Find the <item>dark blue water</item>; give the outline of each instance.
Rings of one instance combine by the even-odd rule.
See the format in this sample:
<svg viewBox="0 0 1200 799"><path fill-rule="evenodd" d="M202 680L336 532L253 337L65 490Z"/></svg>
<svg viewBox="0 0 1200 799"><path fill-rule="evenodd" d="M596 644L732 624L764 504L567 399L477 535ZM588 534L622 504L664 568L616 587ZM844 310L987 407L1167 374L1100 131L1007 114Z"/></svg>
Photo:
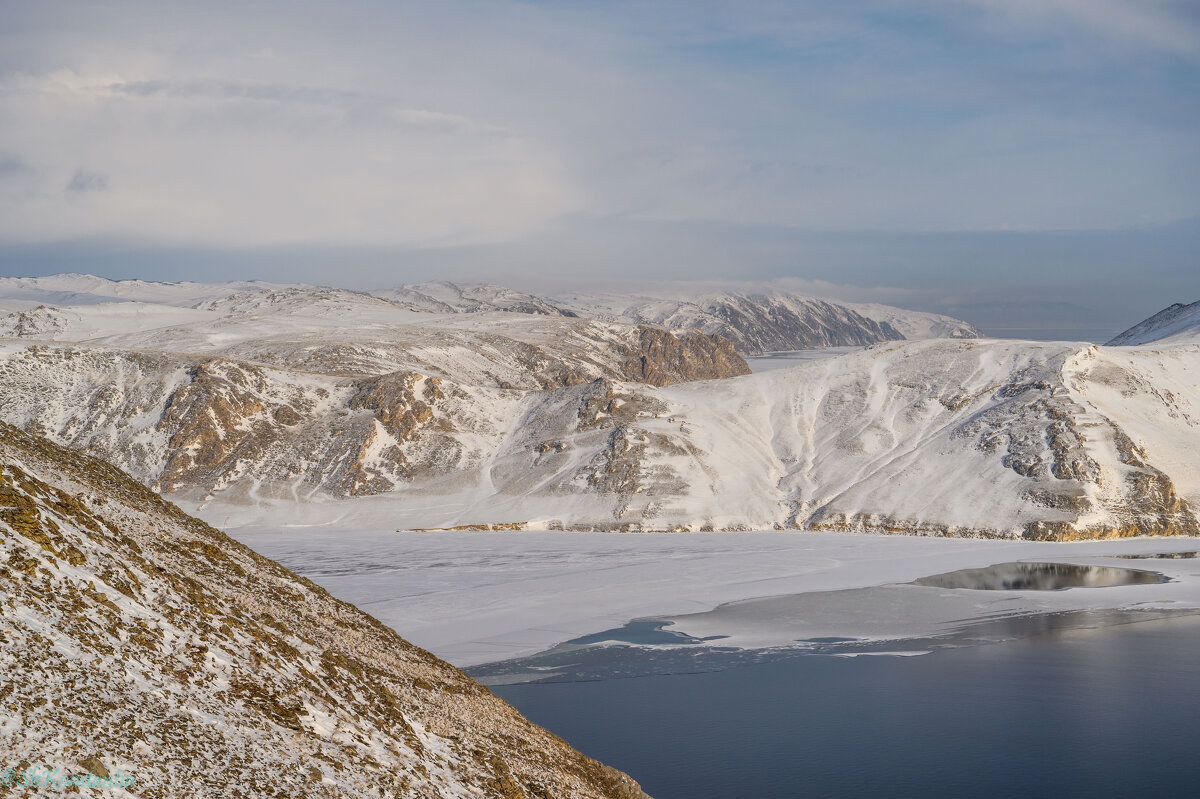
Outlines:
<svg viewBox="0 0 1200 799"><path fill-rule="evenodd" d="M783 799L856 796L921 797L1152 797L1200 795L1200 617L1187 616L1100 629L1059 631L1007 643L943 650L917 657L799 657L712 672L596 681L494 686L493 691L585 753L631 774L656 799Z"/></svg>

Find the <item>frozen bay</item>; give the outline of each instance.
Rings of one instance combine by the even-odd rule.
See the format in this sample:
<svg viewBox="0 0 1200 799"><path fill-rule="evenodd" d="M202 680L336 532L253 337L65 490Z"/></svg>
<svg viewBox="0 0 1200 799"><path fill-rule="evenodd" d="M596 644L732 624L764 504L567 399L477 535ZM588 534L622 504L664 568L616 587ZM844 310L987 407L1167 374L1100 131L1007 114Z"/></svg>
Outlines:
<svg viewBox="0 0 1200 799"><path fill-rule="evenodd" d="M797 638L844 636L876 640L902 639L940 634L948 624L1023 614L1121 610L1200 610L1200 559L1128 559L1129 555L1188 552L1200 549L1196 538L1150 538L1058 543L796 532L684 533L452 532L426 533L299 527L230 530L237 538L389 624L408 639L461 667L530 656L572 639L623 626L638 618L670 619L683 632L697 637L723 636L722 645L754 649L793 645ZM1149 570L1165 575L1171 582L1051 591L970 591L929 588L914 605L899 613L887 596L911 587L904 584L933 575L1020 561L1050 561Z"/></svg>

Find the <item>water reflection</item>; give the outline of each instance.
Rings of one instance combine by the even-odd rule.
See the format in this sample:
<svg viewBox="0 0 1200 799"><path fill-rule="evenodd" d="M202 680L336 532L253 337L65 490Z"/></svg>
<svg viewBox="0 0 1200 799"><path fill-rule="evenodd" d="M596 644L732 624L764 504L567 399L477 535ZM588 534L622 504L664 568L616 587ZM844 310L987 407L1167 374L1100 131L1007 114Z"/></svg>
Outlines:
<svg viewBox="0 0 1200 799"><path fill-rule="evenodd" d="M1047 640L1078 630L1096 629L1195 615L1195 611L1139 609L1135 610L1086 610L1049 613L1022 613L963 621L936 635L923 635L905 639L877 640L832 637L800 639L789 646L760 649L721 647L692 638L684 646L638 645L621 642L623 630L606 631L605 644L562 644L532 656L469 667L468 674L488 686L534 683L578 682L712 672L791 659L818 656L856 657L870 655L908 655L1036 638Z"/></svg>
<svg viewBox="0 0 1200 799"><path fill-rule="evenodd" d="M1169 578L1156 572L1131 569L1058 563L1013 563L994 564L986 568L962 570L921 578L912 582L916 585L951 589L1056 591L1077 587L1107 587L1123 585L1148 584L1170 582Z"/></svg>
<svg viewBox="0 0 1200 799"><path fill-rule="evenodd" d="M1144 570L1059 563L1009 563L930 576L910 583L776 596L728 603L706 612L633 620L626 625L571 639L533 656L472 667L468 673L486 684L583 681L715 671L805 656L907 655L1054 635L1083 628L1100 628L1196 612L1143 606L1126 609L1068 609L1061 598L1040 597L1034 591L1170 582L1163 574ZM970 589L1032 592L989 595L938 589Z"/></svg>

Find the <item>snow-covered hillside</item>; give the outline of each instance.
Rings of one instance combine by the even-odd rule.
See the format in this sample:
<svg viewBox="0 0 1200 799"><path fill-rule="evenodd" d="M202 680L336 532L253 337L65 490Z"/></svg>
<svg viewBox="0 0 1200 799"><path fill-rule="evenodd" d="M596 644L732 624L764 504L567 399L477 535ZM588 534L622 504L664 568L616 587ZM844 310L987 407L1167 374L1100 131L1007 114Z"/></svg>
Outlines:
<svg viewBox="0 0 1200 799"><path fill-rule="evenodd" d="M218 521L359 519L402 527L503 526L598 529L794 528L1055 538L1195 532L1200 491L1190 455L1200 444L1200 346L1180 340L1139 348L945 338L880 343L850 354L750 376L727 339L693 330L529 312L413 309L384 298L336 289L286 287L245 291L180 308L134 301L16 311L0 349L0 413L5 420L113 461L153 487ZM690 329L705 309L679 303L636 306L649 319ZM772 318L798 320L800 306L780 298Z"/></svg>
<svg viewBox="0 0 1200 799"><path fill-rule="evenodd" d="M571 311L558 307L551 300L499 286L484 284L458 285L445 280L404 286L396 289L373 292L375 295L415 309L426 310L437 313L474 313L490 311L502 311L553 316L574 316Z"/></svg>
<svg viewBox="0 0 1200 799"><path fill-rule="evenodd" d="M952 338L963 339L984 338L984 333L974 326L953 317L934 313L913 311L876 303L845 303L846 307L882 324L886 324L901 334L905 339L914 340L937 338Z"/></svg>
<svg viewBox="0 0 1200 799"><path fill-rule="evenodd" d="M676 329L696 329L729 338L741 354L755 355L767 352L838 346L861 345L904 338L899 332L838 303L777 292L755 293L720 292L693 297L572 293L557 296L551 301L579 315L615 321L629 320Z"/></svg>
<svg viewBox="0 0 1200 799"><path fill-rule="evenodd" d="M723 291L690 296L677 290L654 294L571 292L542 297L484 284L460 285L443 281L412 285L373 294L410 307L440 313L476 313L493 309L552 316L567 315L616 322L652 324L674 330L697 329L729 338L742 355L801 349L864 345L888 340L938 338L980 338L983 334L976 328L952 317L876 304L841 303L773 290L746 292Z"/></svg>
<svg viewBox="0 0 1200 799"><path fill-rule="evenodd" d="M23 783L25 769L110 781L73 791L86 795L181 797L233 795L307 797L491 797L548 796L626 799L645 797L631 779L572 750L564 741L535 726L455 668L404 641L388 627L168 504L116 469L0 423L0 674L0 750L6 758L4 794Z"/></svg>
<svg viewBox="0 0 1200 799"><path fill-rule="evenodd" d="M346 316L363 312L409 311L444 316L503 313L566 318L577 317L622 325L650 325L678 331L696 329L730 339L741 354L841 346L858 346L889 340L943 337L980 338L980 331L957 319L882 305L857 305L817 299L780 291L719 292L690 296L675 289L654 295L574 293L543 297L489 284L455 284L443 280L366 293L296 284L284 285L258 282L198 283L166 283L135 280L114 281L87 275L69 274L38 278L0 278L0 337L13 336L84 340L140 329L119 323L135 313L169 319L173 308L205 311L213 318L284 315ZM141 311L115 307L124 303L142 303ZM85 309L98 304L107 308Z"/></svg>
<svg viewBox="0 0 1200 799"><path fill-rule="evenodd" d="M656 385L745 374L750 369L725 339L689 330L673 332L647 325L503 312L465 314L418 311L372 295L331 288L289 287L249 290L199 302L188 308L134 301L23 309L0 316L0 338L78 343L119 348L208 355L309 372L362 377L409 369L470 384L520 388L540 388L584 383L601 377L649 382Z"/></svg>
<svg viewBox="0 0 1200 799"><path fill-rule="evenodd" d="M27 278L0 277L0 309L11 309L44 305L61 305L70 306L119 301L124 302L133 301L183 307L208 299L220 298L239 291L275 288L274 284L257 281L238 281L208 284L192 282L161 282L137 280L116 281L85 274L59 274L45 277Z"/></svg>
<svg viewBox="0 0 1200 799"><path fill-rule="evenodd" d="M8 345L0 362L0 405L9 421L117 461L143 481L196 506L210 519L321 521L354 518L404 527L499 526L600 529L791 528L1058 538L1197 532L1200 483L1191 465L1200 423L1200 378L1195 347L1156 351L1021 342L940 340L881 344L861 352L758 375L660 388L602 379L564 388L524 391L463 384L410 371L354 380L247 363L129 350Z"/></svg>
<svg viewBox="0 0 1200 799"><path fill-rule="evenodd" d="M1106 346L1121 346L1147 344L1152 342L1167 341L1178 342L1187 341L1200 342L1200 301L1188 305L1177 303L1146 319L1107 342Z"/></svg>

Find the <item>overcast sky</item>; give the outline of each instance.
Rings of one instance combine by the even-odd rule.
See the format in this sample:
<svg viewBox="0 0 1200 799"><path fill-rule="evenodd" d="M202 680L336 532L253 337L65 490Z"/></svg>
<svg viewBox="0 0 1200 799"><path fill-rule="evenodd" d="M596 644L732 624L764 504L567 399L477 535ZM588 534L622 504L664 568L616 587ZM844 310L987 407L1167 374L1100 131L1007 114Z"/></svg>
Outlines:
<svg viewBox="0 0 1200 799"><path fill-rule="evenodd" d="M85 271L113 277L300 280L368 288L441 277L505 283L529 289L585 284L628 285L640 280L769 281L848 299L875 299L958 313L987 327L1121 328L1172 302L1200 300L1200 4L1191 0L847 0L771 2L287 2L0 2L0 275Z"/></svg>

